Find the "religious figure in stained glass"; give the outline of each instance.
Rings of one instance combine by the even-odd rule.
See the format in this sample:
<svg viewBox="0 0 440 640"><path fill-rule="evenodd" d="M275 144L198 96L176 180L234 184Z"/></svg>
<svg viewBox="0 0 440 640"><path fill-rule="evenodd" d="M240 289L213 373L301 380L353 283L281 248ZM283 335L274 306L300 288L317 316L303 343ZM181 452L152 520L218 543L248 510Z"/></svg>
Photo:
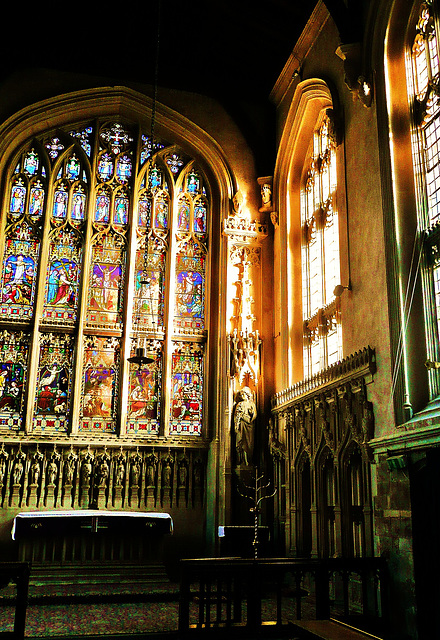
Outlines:
<svg viewBox="0 0 440 640"><path fill-rule="evenodd" d="M35 398L34 421L35 426L46 428L53 425L57 422L57 426L65 429L67 416L70 407L72 362L74 338L68 334L45 333L40 335L40 350Z"/></svg>
<svg viewBox="0 0 440 640"><path fill-rule="evenodd" d="M141 227L145 227L149 228L151 223L151 219L152 201L150 197L144 196L139 200L138 207L138 225Z"/></svg>
<svg viewBox="0 0 440 640"><path fill-rule="evenodd" d="M92 286L93 292L91 300L91 307L108 311L115 311L118 307L118 289L122 270L120 265L94 263L93 267Z"/></svg>
<svg viewBox="0 0 440 640"><path fill-rule="evenodd" d="M66 189L62 185L55 191L53 209L52 214L54 218L65 218L67 213L68 193Z"/></svg>
<svg viewBox="0 0 440 640"><path fill-rule="evenodd" d="M77 273L78 269L75 263L65 258L60 260L55 260L51 265L48 280L47 304L55 306L60 305L66 305L74 308L76 301Z"/></svg>
<svg viewBox="0 0 440 640"><path fill-rule="evenodd" d="M203 352L201 347L191 344L183 344L175 343L174 352L172 358L172 382L171 431L178 433L201 434L203 374Z"/></svg>
<svg viewBox="0 0 440 640"><path fill-rule="evenodd" d="M178 313L180 316L195 317L202 317L202 290L203 280L201 274L190 270L186 271L181 271L177 276L177 301Z"/></svg>
<svg viewBox="0 0 440 640"><path fill-rule="evenodd" d="M207 212L205 204L201 200L194 206L194 232L202 234L206 232L206 218Z"/></svg>
<svg viewBox="0 0 440 640"><path fill-rule="evenodd" d="M155 227L159 229L166 229L168 225L168 200L166 194L162 194L155 200Z"/></svg>
<svg viewBox="0 0 440 640"><path fill-rule="evenodd" d="M133 367L130 378L129 409L129 415L131 419L157 419L157 408L158 392L155 371L153 367L145 367L141 368Z"/></svg>
<svg viewBox="0 0 440 640"><path fill-rule="evenodd" d="M34 176L38 171L39 164L39 160L38 156L33 149L26 154L23 165L23 169L26 174L30 176Z"/></svg>
<svg viewBox="0 0 440 640"><path fill-rule="evenodd" d="M110 180L113 174L114 166L113 158L109 153L105 152L101 156L98 163L98 174L100 179L104 182Z"/></svg>
<svg viewBox="0 0 440 640"><path fill-rule="evenodd" d="M33 217L41 217L43 213L44 199L45 194L41 186L41 183L37 182L35 186L32 187L30 195L29 210L29 215Z"/></svg>
<svg viewBox="0 0 440 640"><path fill-rule="evenodd" d="M16 215L20 215L24 213L24 210L26 198L26 189L23 185L23 181L20 179L12 186L10 205L9 209L11 214Z"/></svg>
<svg viewBox="0 0 440 640"><path fill-rule="evenodd" d="M80 174L80 163L77 157L74 154L68 161L66 165L66 177L72 181L77 180Z"/></svg>
<svg viewBox="0 0 440 640"><path fill-rule="evenodd" d="M40 414L65 414L67 410L67 400L69 373L66 367L53 364L43 366L40 372L40 379L38 384L36 406L36 412Z"/></svg>
<svg viewBox="0 0 440 640"><path fill-rule="evenodd" d="M89 337L84 356L83 406L83 418L113 418L114 406L117 391L117 369L119 365L119 343L116 339L100 337ZM99 420L93 425L98 428L102 428L103 423Z"/></svg>
<svg viewBox="0 0 440 640"><path fill-rule="evenodd" d="M187 175L186 183L186 187L188 192L192 194L198 193L200 190L200 178L198 174L193 170Z"/></svg>
<svg viewBox="0 0 440 640"><path fill-rule="evenodd" d="M188 231L190 222L190 204L187 199L188 198L184 197L179 200L178 217L178 226L179 230Z"/></svg>
<svg viewBox="0 0 440 640"><path fill-rule="evenodd" d="M5 426L18 429L21 425L24 394L26 379L29 342L29 335L22 332L12 332L4 331L0 333L0 426Z"/></svg>
<svg viewBox="0 0 440 640"><path fill-rule="evenodd" d="M35 270L35 262L32 256L20 254L10 254L5 260L4 267L2 295L2 302L12 302L18 304L29 304L31 301L31 296L34 282Z"/></svg>
<svg viewBox="0 0 440 640"><path fill-rule="evenodd" d="M82 220L85 218L86 196L81 187L78 187L73 194L71 216L72 220Z"/></svg>
<svg viewBox="0 0 440 640"><path fill-rule="evenodd" d="M100 192L97 196L96 200L95 211L95 221L102 223L109 223L110 203L110 198L106 192Z"/></svg>
<svg viewBox="0 0 440 640"><path fill-rule="evenodd" d="M17 413L20 411L23 391L24 369L20 363L0 363L0 413L6 412Z"/></svg>
<svg viewBox="0 0 440 640"><path fill-rule="evenodd" d="M129 201L127 197L123 196L118 196L115 200L114 223L120 225L126 225L128 222L128 211Z"/></svg>
<svg viewBox="0 0 440 640"><path fill-rule="evenodd" d="M124 183L128 182L131 176L132 172L132 162L130 157L126 154L125 154L118 158L116 169L116 174L119 182Z"/></svg>
<svg viewBox="0 0 440 640"><path fill-rule="evenodd" d="M197 330L202 329L204 325L204 318L205 258L203 246L192 240L182 242L176 260L175 318L174 323L177 330L182 329L189 330L187 329Z"/></svg>

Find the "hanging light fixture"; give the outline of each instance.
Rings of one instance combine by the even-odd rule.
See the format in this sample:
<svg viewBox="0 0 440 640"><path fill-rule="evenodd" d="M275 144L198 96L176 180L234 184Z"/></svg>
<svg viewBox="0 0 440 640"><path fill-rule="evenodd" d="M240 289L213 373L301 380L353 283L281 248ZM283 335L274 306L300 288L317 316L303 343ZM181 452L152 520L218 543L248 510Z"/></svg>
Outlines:
<svg viewBox="0 0 440 640"><path fill-rule="evenodd" d="M155 57L153 98L150 129L150 152L147 161L146 175L148 181L150 169L153 165L153 159L155 147L154 137L155 133L156 107L157 102L158 80L160 29L160 18L161 0L157 0L157 33ZM128 361L133 364L137 364L139 369L148 364L152 364L156 360L155 356L147 352L145 346L140 344L141 341L139 332L140 318L140 302L139 300L135 322L135 332L137 344L135 351L135 355L128 358ZM143 264L143 273L139 284L146 287L147 295L151 317L152 332L155 333L155 312L153 308L153 300L151 283L153 279L148 276L149 233L146 231L145 236L145 240Z"/></svg>

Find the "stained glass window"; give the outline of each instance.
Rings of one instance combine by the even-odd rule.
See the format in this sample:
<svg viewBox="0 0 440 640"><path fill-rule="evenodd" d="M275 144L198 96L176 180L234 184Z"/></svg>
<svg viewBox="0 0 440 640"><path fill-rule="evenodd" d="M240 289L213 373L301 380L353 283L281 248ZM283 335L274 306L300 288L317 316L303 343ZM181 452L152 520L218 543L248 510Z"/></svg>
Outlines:
<svg viewBox="0 0 440 640"><path fill-rule="evenodd" d="M35 428L43 430L47 427L67 431L67 418L70 406L73 345L73 339L72 335L48 333L40 335L40 352L35 399Z"/></svg>
<svg viewBox="0 0 440 640"><path fill-rule="evenodd" d="M187 434L201 434L202 428L203 369L203 349L202 345L187 343L175 343L172 360L172 375L171 432Z"/></svg>
<svg viewBox="0 0 440 640"><path fill-rule="evenodd" d="M148 353L156 355L154 359L151 363L140 367L134 364L130 366L129 400L128 407L127 432L138 432L159 433L160 428L161 412L162 360L160 352L160 343L154 344L150 342L145 345Z"/></svg>
<svg viewBox="0 0 440 640"><path fill-rule="evenodd" d="M326 113L314 133L301 194L302 246L302 276L304 339L304 376L310 376L339 360L341 356L341 335L338 302L332 291L340 283L338 216L335 208L336 182L336 161L335 146L330 117Z"/></svg>
<svg viewBox="0 0 440 640"><path fill-rule="evenodd" d="M23 419L24 396L26 387L30 334L22 332L12 332L4 330L0 334L0 427L9 430L18 430L22 427Z"/></svg>
<svg viewBox="0 0 440 640"><path fill-rule="evenodd" d="M111 328L121 326L123 283L124 266L123 261L123 254L117 246L114 236L105 237L105 242L94 247L93 252L89 290L89 311L87 317L89 324L97 324L107 326Z"/></svg>
<svg viewBox="0 0 440 640"><path fill-rule="evenodd" d="M25 413L29 419L27 428L48 435L56 432L128 434L134 437L178 435L202 436L204 427L203 394L205 363L208 238L210 223L209 186L200 167L175 144L158 139L153 142L139 124L97 120L42 134L41 138L29 140L12 171L6 196L4 236L0 241L2 264L0 288L0 320L21 330L0 333L0 429L23 429ZM125 360L142 343L151 359L140 365ZM33 366L29 369L30 344L33 350Z"/></svg>
<svg viewBox="0 0 440 640"><path fill-rule="evenodd" d="M115 430L115 415L117 407L120 342L117 338L92 336L86 338L86 346L84 356L84 366L82 402L82 429Z"/></svg>

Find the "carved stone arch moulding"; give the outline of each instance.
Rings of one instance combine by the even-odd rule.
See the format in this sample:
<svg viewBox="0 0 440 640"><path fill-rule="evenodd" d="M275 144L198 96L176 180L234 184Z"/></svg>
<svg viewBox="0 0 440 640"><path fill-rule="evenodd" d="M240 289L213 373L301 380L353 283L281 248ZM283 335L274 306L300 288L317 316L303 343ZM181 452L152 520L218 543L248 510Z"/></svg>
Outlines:
<svg viewBox="0 0 440 640"><path fill-rule="evenodd" d="M67 125L73 120L80 121L106 116L119 116L128 120L150 121L153 108L153 99L144 94L121 86L90 89L63 94L30 105L15 113L0 126L0 158L9 158L15 149L27 142L30 138L40 134L47 130ZM172 135L173 141L193 151L194 155L204 160L215 180L219 189L221 203L228 203L236 191L235 179L220 145L194 122L162 103L156 105L156 124L158 131Z"/></svg>
<svg viewBox="0 0 440 640"><path fill-rule="evenodd" d="M312 78L299 83L295 91L284 126L275 167L273 182L273 198L274 208L279 214L278 225L286 224L286 205L288 193L295 175L301 175L304 160L313 131L320 112L326 109L332 109L332 118L337 120L336 100L328 84L318 78ZM340 132L340 125L336 123L336 130ZM336 138L340 141L340 134Z"/></svg>

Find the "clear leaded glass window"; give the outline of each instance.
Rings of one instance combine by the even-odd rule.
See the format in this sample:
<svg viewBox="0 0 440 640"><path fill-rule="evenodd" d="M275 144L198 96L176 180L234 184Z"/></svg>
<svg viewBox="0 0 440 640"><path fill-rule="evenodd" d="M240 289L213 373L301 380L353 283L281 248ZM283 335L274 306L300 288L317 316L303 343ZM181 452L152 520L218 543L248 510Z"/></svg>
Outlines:
<svg viewBox="0 0 440 640"><path fill-rule="evenodd" d="M336 164L335 143L331 118L326 113L315 131L305 170L301 194L302 254L302 276L304 339L304 376L310 376L339 360L341 356L341 336L338 304L333 292L335 287L340 282L338 219L336 204Z"/></svg>
<svg viewBox="0 0 440 640"><path fill-rule="evenodd" d="M73 127L33 140L21 153L13 170L4 205L0 310L0 428L18 430L24 428L24 415L32 420L28 429L38 432L85 432L138 435L202 435L204 406L208 237L210 217L210 190L200 166L180 148L164 140L154 140L135 124L129 125L116 121L98 121ZM141 344L151 361L141 365L127 361Z"/></svg>
<svg viewBox="0 0 440 640"><path fill-rule="evenodd" d="M437 35L432 3L428 1L421 6L415 28L407 77L410 97L414 106L415 124L413 139L413 164L419 192L418 223L421 245L424 249L425 268L423 272L423 280L425 291L428 351L437 360L436 346L440 332L440 213L440 142L439 57Z"/></svg>

